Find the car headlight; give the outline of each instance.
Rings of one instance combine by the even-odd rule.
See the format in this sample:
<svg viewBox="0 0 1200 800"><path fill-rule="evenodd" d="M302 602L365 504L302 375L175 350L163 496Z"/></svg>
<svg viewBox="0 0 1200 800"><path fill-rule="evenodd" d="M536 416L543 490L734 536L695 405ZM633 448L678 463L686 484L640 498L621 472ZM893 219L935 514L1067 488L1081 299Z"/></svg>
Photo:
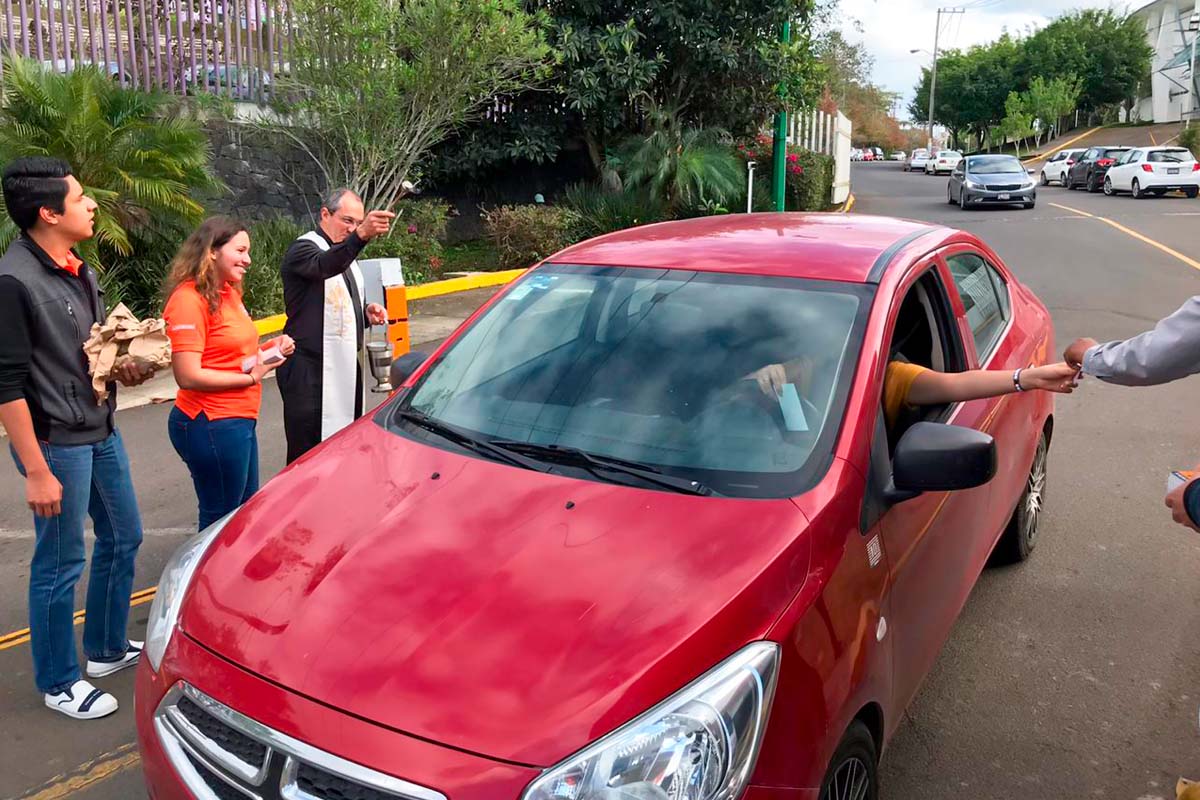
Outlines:
<svg viewBox="0 0 1200 800"><path fill-rule="evenodd" d="M201 558L232 516L231 512L185 542L171 557L164 568L150 610L144 652L152 667L157 671L176 626L181 605L196 568Z"/></svg>
<svg viewBox="0 0 1200 800"><path fill-rule="evenodd" d="M731 800L741 795L748 782L762 742L776 684L780 658L780 646L768 641L749 645L659 705L544 773L525 792L521 800Z"/></svg>
<svg viewBox="0 0 1200 800"><path fill-rule="evenodd" d="M984 184L968 179L964 181L964 182L967 187L973 189L980 189L984 188Z"/></svg>

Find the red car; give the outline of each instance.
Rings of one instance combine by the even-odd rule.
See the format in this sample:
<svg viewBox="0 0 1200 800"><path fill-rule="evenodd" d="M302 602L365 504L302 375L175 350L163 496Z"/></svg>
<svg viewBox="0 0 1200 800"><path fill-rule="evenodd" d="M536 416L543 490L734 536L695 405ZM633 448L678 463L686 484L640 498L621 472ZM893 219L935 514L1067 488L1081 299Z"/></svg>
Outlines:
<svg viewBox="0 0 1200 800"><path fill-rule="evenodd" d="M1037 392L919 410L888 430L880 411L884 366L893 355L940 370L1011 369L1045 359L1053 338L1049 314L985 244L969 233L912 222L853 215L724 215L630 229L565 249L498 294L432 356L400 359L399 389L384 405L278 475L241 509L194 538L168 564L156 596L137 682L137 725L151 798L407 798L411 800L832 799L877 797L877 759L931 665L989 556L1024 559L1037 541L1053 400ZM761 367L790 360L803 364L802 376L769 395L751 375Z"/></svg>

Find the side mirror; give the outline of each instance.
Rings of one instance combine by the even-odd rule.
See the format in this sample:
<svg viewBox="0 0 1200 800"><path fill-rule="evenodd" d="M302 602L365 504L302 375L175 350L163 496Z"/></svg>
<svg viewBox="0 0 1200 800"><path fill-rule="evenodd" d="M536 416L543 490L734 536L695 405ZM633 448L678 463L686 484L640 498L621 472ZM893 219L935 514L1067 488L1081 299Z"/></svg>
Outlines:
<svg viewBox="0 0 1200 800"><path fill-rule="evenodd" d="M981 486L991 480L996 471L997 458L994 439L989 435L969 428L929 422L918 422L908 429L897 444L892 462L893 481L885 492L885 498L893 504L913 498L925 492L957 491Z"/></svg>
<svg viewBox="0 0 1200 800"><path fill-rule="evenodd" d="M390 368L390 382L392 387L400 387L426 360L428 356L425 352L409 352L395 359Z"/></svg>
<svg viewBox="0 0 1200 800"><path fill-rule="evenodd" d="M1035 172L1036 171L1031 168L1027 168L1026 170L1027 174L1032 175L1036 174L1035 173Z"/></svg>

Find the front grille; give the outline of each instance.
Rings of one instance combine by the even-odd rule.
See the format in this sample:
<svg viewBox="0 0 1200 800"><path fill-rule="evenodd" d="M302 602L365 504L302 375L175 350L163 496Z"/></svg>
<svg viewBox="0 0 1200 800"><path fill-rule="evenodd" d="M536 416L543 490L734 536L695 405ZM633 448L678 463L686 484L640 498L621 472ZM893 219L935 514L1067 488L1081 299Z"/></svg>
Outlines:
<svg viewBox="0 0 1200 800"><path fill-rule="evenodd" d="M297 785L306 794L328 800L388 800L391 796L381 791L358 784L306 765L300 765L297 771Z"/></svg>
<svg viewBox="0 0 1200 800"><path fill-rule="evenodd" d="M985 186L986 190L991 191L1017 191L1022 188L1020 184L990 184Z"/></svg>
<svg viewBox="0 0 1200 800"><path fill-rule="evenodd" d="M224 751L232 755L248 765L259 767L265 762L267 751L266 746L237 731L207 713L185 696L181 698L176 707L187 720Z"/></svg>
<svg viewBox="0 0 1200 800"><path fill-rule="evenodd" d="M178 775L197 800L446 800L444 794L376 771L318 749L261 724L219 702L182 681L169 691L155 712L154 721L159 740Z"/></svg>

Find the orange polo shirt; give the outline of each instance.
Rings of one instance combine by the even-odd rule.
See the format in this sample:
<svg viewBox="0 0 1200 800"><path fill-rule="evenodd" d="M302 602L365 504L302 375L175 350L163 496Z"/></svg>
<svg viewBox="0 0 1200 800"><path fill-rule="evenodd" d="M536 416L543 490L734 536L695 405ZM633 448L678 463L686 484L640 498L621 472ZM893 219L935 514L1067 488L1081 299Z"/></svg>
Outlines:
<svg viewBox="0 0 1200 800"><path fill-rule="evenodd" d="M207 301L196 289L194 281L186 281L175 289L168 300L163 314L174 353L196 352L201 354L201 368L242 374L242 360L258 353L258 331L243 304L240 293L227 285L222 289L220 304L215 313L210 312ZM203 411L209 420L232 418L257 419L261 403L262 388L260 384L222 391L178 390L175 405L192 420Z"/></svg>

